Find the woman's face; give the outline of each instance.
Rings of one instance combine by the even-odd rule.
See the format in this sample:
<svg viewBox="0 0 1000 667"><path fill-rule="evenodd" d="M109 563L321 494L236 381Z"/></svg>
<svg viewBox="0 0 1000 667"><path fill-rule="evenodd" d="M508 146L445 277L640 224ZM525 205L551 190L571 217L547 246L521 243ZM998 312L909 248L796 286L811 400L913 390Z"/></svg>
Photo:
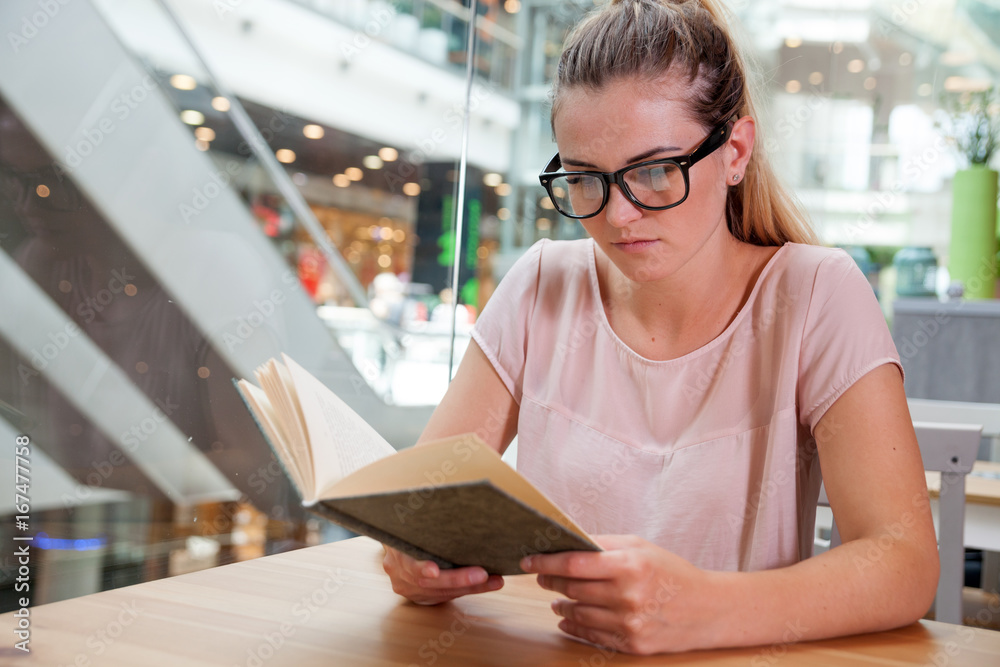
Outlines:
<svg viewBox="0 0 1000 667"><path fill-rule="evenodd" d="M597 92L579 86L565 91L553 125L563 169L612 172L641 161L685 155L693 152L710 132L691 119L683 102L685 87L670 82L654 83L628 79L610 83ZM618 186L611 186L606 207L596 216L579 221L602 250L627 278L640 282L654 281L673 275L710 243L721 241L719 234L729 234L725 220L728 172L743 173L733 165L735 152L728 143L690 167L689 173L689 193L684 203L666 210L654 211L638 207L626 197Z"/></svg>

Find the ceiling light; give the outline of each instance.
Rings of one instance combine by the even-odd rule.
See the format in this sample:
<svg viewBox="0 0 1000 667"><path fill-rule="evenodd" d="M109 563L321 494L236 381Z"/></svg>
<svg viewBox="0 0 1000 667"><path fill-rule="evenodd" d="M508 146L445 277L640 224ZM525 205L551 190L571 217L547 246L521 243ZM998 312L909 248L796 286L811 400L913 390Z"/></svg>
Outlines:
<svg viewBox="0 0 1000 667"><path fill-rule="evenodd" d="M801 83L797 80L792 79L788 81L785 86L786 92L794 94L800 92L801 88Z"/></svg>
<svg viewBox="0 0 1000 667"><path fill-rule="evenodd" d="M349 186L351 182L349 178L343 174L337 174L333 177L332 181L335 186L343 188Z"/></svg>
<svg viewBox="0 0 1000 667"><path fill-rule="evenodd" d="M363 177L363 173L361 169L356 167L350 167L346 169L344 173L349 180L353 181L360 181Z"/></svg>
<svg viewBox="0 0 1000 667"><path fill-rule="evenodd" d="M873 90L877 84L877 80L873 77L868 77L864 80L863 85L866 90Z"/></svg>
<svg viewBox="0 0 1000 667"><path fill-rule="evenodd" d="M790 36L785 39L785 45L789 48L799 48L802 44L802 39L797 36Z"/></svg>
<svg viewBox="0 0 1000 667"><path fill-rule="evenodd" d="M191 76L184 74L175 74L169 78L171 86L179 90L194 90L197 86L196 80Z"/></svg>
<svg viewBox="0 0 1000 667"><path fill-rule="evenodd" d="M520 0L505 0L504 5L504 10L511 14L517 13L521 8L521 4Z"/></svg>
<svg viewBox="0 0 1000 667"><path fill-rule="evenodd" d="M854 73L859 73L863 71L865 67L864 61L860 59L854 59L848 62L847 68L849 72Z"/></svg>
<svg viewBox="0 0 1000 667"><path fill-rule="evenodd" d="M507 196L511 194L512 188L510 184L506 183L501 183L495 187L495 191L497 195L502 197Z"/></svg>
<svg viewBox="0 0 1000 667"><path fill-rule="evenodd" d="M296 154L290 149L283 148L277 150L275 154L278 161L287 164L294 162L296 158Z"/></svg>
<svg viewBox="0 0 1000 667"><path fill-rule="evenodd" d="M823 81L824 78L822 73L818 71L814 71L809 75L808 80L811 85L820 85Z"/></svg>
<svg viewBox="0 0 1000 667"><path fill-rule="evenodd" d="M201 126L203 127L197 127L194 132L195 137L201 140L208 142L212 141L216 138L216 134L214 130L208 127Z"/></svg>
<svg viewBox="0 0 1000 667"><path fill-rule="evenodd" d="M191 110L189 109L180 111L180 119L186 124L194 126L203 124L205 119L204 114L196 110Z"/></svg>
<svg viewBox="0 0 1000 667"><path fill-rule="evenodd" d="M230 103L228 99L224 97L220 96L215 96L211 102L211 106L216 110L222 112L227 112L230 108Z"/></svg>
<svg viewBox="0 0 1000 667"><path fill-rule="evenodd" d="M382 147L378 152L378 156L385 162L390 162L395 161L398 157L398 151L391 147Z"/></svg>
<svg viewBox="0 0 1000 667"><path fill-rule="evenodd" d="M498 173L492 172L484 175L483 178L483 183L490 187L495 187L499 185L503 182L503 177Z"/></svg>
<svg viewBox="0 0 1000 667"><path fill-rule="evenodd" d="M323 127L315 124L308 124L304 126L302 131L304 136L311 139L319 139L323 137L325 133Z"/></svg>
<svg viewBox="0 0 1000 667"><path fill-rule="evenodd" d="M383 166L383 161L379 156L375 155L368 155L363 158L362 161L363 166L369 169L374 170L381 169Z"/></svg>
<svg viewBox="0 0 1000 667"><path fill-rule="evenodd" d="M412 182L408 182L403 185L402 188L403 193L409 196L415 196L420 195L421 189L418 183Z"/></svg>

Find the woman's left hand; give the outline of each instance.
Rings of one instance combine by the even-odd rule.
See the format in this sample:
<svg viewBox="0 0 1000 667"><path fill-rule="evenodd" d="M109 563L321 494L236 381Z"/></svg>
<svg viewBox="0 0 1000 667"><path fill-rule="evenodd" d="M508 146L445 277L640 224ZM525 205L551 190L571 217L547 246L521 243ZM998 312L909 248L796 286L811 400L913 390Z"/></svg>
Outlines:
<svg viewBox="0 0 1000 667"><path fill-rule="evenodd" d="M560 592L568 598L553 602L553 611L564 619L558 625L563 631L591 642L625 652L640 654L684 651L710 645L711 606L717 597L712 591L711 573L701 570L682 558L641 538L633 536L602 536L595 538L605 552L570 552L531 556L522 560L522 567L526 572L538 574L538 584L544 588Z"/></svg>

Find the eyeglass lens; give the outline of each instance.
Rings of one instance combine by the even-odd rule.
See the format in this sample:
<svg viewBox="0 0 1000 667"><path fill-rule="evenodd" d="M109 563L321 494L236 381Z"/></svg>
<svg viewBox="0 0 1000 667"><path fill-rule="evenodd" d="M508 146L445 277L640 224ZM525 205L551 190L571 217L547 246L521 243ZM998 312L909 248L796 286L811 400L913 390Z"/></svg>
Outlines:
<svg viewBox="0 0 1000 667"><path fill-rule="evenodd" d="M628 189L638 202L647 207L666 207L683 200L686 193L685 182L681 169L676 163L668 163L635 167L625 172L623 177ZM592 215L600 209L605 195L605 183L601 177L582 174L573 174L552 179L551 190L557 208L566 215L583 216Z"/></svg>

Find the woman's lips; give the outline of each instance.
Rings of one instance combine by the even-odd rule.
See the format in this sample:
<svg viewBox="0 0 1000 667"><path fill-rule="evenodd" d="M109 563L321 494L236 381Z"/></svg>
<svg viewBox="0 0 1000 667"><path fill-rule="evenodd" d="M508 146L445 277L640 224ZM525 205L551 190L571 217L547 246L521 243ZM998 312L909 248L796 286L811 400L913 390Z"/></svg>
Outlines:
<svg viewBox="0 0 1000 667"><path fill-rule="evenodd" d="M625 242L619 242L613 243L614 247L626 253L632 253L641 252L655 245L659 241L655 240L635 240L637 241Z"/></svg>

